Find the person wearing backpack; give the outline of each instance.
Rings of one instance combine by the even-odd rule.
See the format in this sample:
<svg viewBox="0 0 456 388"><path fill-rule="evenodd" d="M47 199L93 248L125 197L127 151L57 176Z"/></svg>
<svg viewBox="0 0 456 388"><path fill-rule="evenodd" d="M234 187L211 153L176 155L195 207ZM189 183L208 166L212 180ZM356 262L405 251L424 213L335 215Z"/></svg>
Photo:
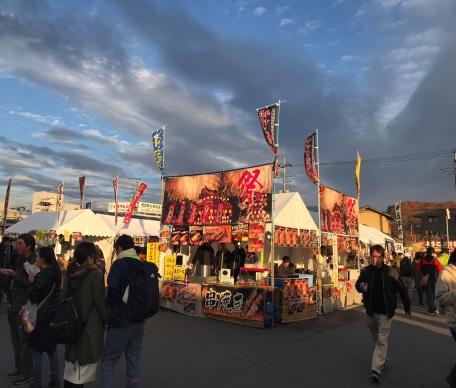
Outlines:
<svg viewBox="0 0 456 388"><path fill-rule="evenodd" d="M64 388L82 387L84 383L95 381L98 361L102 355L103 351L105 326L108 320L108 312L105 299L105 291L102 275L94 261L96 253L95 244L87 242L81 242L76 247L73 260L68 264L63 293L64 298L74 290L77 290L77 296L78 306L81 313L81 319L84 324L83 330L76 343L65 343L65 359Z"/></svg>
<svg viewBox="0 0 456 388"><path fill-rule="evenodd" d="M442 270L442 267L440 263L434 256L435 251L433 247L428 247L426 251L426 255L418 263L416 268L423 276L421 284L423 288L424 293L426 296L426 302L428 307L428 311L429 315L439 315L439 311L437 310L437 306L435 296L435 292L436 284L438 276Z"/></svg>
<svg viewBox="0 0 456 388"><path fill-rule="evenodd" d="M124 234L115 241L114 247L117 257L110 269L107 281L108 285L107 304L110 312L107 335L104 352L101 363L101 388L113 388L113 372L116 365L123 352L125 352L126 366L126 387L138 387L140 382L140 373L141 351L143 339L145 319L155 314L159 310L158 270L155 264L141 261L137 255L132 237Z"/></svg>

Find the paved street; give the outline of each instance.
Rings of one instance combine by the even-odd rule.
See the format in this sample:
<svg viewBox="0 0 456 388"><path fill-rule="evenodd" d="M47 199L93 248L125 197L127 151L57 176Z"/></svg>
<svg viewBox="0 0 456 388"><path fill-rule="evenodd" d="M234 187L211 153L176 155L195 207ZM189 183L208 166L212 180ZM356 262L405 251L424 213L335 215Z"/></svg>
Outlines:
<svg viewBox="0 0 456 388"><path fill-rule="evenodd" d="M147 323L143 354L142 371L143 387L212 387L217 388L240 387L301 387L305 386L336 387L367 387L377 385L370 381L370 364L372 345L362 305L321 316L315 320L278 326L273 329L263 330L206 319L189 317L172 312L163 311ZM411 320L399 309L394 321L389 344L389 363L382 375L381 386L447 388L445 378L450 368L456 361L456 348L445 324L445 318L428 316L425 309L414 304L414 315ZM14 387L5 374L13 368L12 353L4 305L0 312L0 327L2 334L0 338L0 387ZM117 387L124 387L124 362L122 358L116 371ZM44 366L44 387L47 383L48 365L45 361ZM96 382L85 387L97 387ZM63 368L63 353L61 359Z"/></svg>

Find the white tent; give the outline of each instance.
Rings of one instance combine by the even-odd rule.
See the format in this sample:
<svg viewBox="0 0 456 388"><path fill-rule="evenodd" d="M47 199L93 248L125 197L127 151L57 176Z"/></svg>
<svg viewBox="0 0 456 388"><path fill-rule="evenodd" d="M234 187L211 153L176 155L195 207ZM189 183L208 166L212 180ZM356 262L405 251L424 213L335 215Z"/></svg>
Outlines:
<svg viewBox="0 0 456 388"><path fill-rule="evenodd" d="M274 218L274 226L279 226L291 228L314 230L318 233L318 229L316 224L309 212L299 193L294 192L292 193L280 193L275 195ZM279 264L281 259L284 255L288 255L294 264L306 266L309 259L311 257L310 250L306 248L296 248L275 246L275 253L274 262ZM264 253L266 263L271 252L270 243L266 243ZM267 223L266 229L271 232L271 223Z"/></svg>
<svg viewBox="0 0 456 388"><path fill-rule="evenodd" d="M16 234L27 233L31 231L46 230L55 230L57 235L66 233L64 231L73 232L80 232L83 236L106 237L114 237L115 235L113 231L104 220L100 218L88 208L81 210L76 210L60 211L60 218L57 211L51 212L38 212L31 215L5 230L5 234Z"/></svg>
<svg viewBox="0 0 456 388"><path fill-rule="evenodd" d="M280 193L275 195L275 202L274 225L302 229L317 230L318 228L303 201L299 193L296 192L292 193Z"/></svg>
<svg viewBox="0 0 456 388"><path fill-rule="evenodd" d="M159 236L160 225L160 221L154 220L132 218L128 225L123 224L124 217L118 217L117 226L115 223L115 216L104 214L96 214L105 222L106 222L116 234L127 234L133 236Z"/></svg>
<svg viewBox="0 0 456 388"><path fill-rule="evenodd" d="M103 252L105 257L110 257L112 250L112 244L114 240L115 234L106 222L89 209L83 209L81 210L76 210L60 211L60 218L57 211L51 212L38 212L31 215L5 230L5 234L17 234L28 233L32 231L47 230L45 231L55 230L57 236L67 233L80 232L84 241L92 242L97 244ZM69 259L73 253L71 247L67 245L61 252L59 246L63 244L59 239L56 246L56 251L62 254L65 259Z"/></svg>
<svg viewBox="0 0 456 388"><path fill-rule="evenodd" d="M392 237L372 227L363 224L359 224L359 238L362 243L369 245L373 245L377 244L385 246L385 240L394 241Z"/></svg>

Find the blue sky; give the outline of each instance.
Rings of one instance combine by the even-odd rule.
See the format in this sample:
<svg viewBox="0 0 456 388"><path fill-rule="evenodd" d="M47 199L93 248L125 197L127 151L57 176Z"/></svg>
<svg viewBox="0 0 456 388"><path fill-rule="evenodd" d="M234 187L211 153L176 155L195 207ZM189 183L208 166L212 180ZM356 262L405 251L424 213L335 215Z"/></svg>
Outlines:
<svg viewBox="0 0 456 388"><path fill-rule="evenodd" d="M365 161L361 169L361 204L383 209L400 200L443 201L456 199L453 176L447 173L452 167L455 144L456 56L456 2L449 0L379 0L201 1L16 1L0 1L0 191L12 176L11 207L31 206L31 192L51 189L65 180L66 201L78 203L78 176L86 176L86 201L94 201L95 208L105 209L113 199L112 180L118 174L121 197L131 192L136 177L149 184L142 200L160 202L160 175L151 151L151 132L166 123L165 168L168 175L194 174L268 163L273 157L262 135L255 109L282 100L278 156L293 165L287 169L289 191L299 191L308 205L316 206L316 187L308 181L303 169L303 139L318 128L322 183L355 197L354 162L358 150Z"/></svg>

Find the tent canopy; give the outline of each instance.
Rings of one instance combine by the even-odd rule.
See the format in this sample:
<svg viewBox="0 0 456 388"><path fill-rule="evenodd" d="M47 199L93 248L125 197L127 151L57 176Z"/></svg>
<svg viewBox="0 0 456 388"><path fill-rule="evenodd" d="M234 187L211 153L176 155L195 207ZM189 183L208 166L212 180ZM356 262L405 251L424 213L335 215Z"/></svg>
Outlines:
<svg viewBox="0 0 456 388"><path fill-rule="evenodd" d="M359 224L359 239L364 243L369 245L373 245L377 244L385 246L385 240L394 241L392 237L372 227L363 224Z"/></svg>
<svg viewBox="0 0 456 388"><path fill-rule="evenodd" d="M133 236L159 236L160 225L160 221L143 219L132 218L128 225L123 224L124 217L118 217L117 225L115 225L115 216L104 214L96 214L105 222L107 223L116 234L127 234Z"/></svg>
<svg viewBox="0 0 456 388"><path fill-rule="evenodd" d="M109 226L90 209L84 209L80 210L75 210L61 211L59 220L57 211L51 212L38 212L31 215L5 230L5 234L16 234L29 233L30 231L45 230L55 230L57 235L62 234L66 231L73 232L79 232L84 236L107 237L113 237L116 235Z"/></svg>
<svg viewBox="0 0 456 388"><path fill-rule="evenodd" d="M275 195L275 204L274 225L302 229L317 230L318 229L299 193L296 192L292 193L280 193Z"/></svg>

